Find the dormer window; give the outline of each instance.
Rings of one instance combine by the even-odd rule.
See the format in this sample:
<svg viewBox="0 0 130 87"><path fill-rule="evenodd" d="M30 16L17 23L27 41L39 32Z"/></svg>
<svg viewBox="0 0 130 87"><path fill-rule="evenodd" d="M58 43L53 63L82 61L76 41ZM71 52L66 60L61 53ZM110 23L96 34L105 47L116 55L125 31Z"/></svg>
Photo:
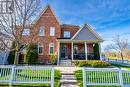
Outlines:
<svg viewBox="0 0 130 87"><path fill-rule="evenodd" d="M45 28L42 26L41 26L38 32L39 37L40 36L44 36L45 34Z"/></svg>
<svg viewBox="0 0 130 87"><path fill-rule="evenodd" d="M64 31L64 38L70 38L70 31Z"/></svg>
<svg viewBox="0 0 130 87"><path fill-rule="evenodd" d="M29 36L30 34L30 29L26 28L24 29L23 30L22 35L25 36Z"/></svg>

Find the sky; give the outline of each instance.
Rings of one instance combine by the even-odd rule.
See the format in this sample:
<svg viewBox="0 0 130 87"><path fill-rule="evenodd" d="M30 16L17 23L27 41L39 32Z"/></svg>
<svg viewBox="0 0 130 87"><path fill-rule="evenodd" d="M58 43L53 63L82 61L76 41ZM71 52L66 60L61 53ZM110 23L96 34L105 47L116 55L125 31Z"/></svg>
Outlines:
<svg viewBox="0 0 130 87"><path fill-rule="evenodd" d="M115 38L118 34L121 36L129 39L130 35L130 0L42 0L41 6L44 7L48 4L50 4L56 15L57 16L60 23L70 24L77 25L81 26L86 23L90 24L93 29L100 34L101 37L105 40L102 44L102 50L108 44L110 44L113 38L114 36Z"/></svg>

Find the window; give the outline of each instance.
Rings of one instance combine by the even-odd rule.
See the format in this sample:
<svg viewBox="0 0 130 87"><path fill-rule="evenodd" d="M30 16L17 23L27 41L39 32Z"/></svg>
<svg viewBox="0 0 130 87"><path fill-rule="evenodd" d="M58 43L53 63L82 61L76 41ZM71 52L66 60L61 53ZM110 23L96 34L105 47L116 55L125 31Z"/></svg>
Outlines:
<svg viewBox="0 0 130 87"><path fill-rule="evenodd" d="M45 34L45 29L42 25L42 27L40 27L38 34L40 36L44 36Z"/></svg>
<svg viewBox="0 0 130 87"><path fill-rule="evenodd" d="M22 54L26 54L26 49L25 45L23 45L21 46L22 50Z"/></svg>
<svg viewBox="0 0 130 87"><path fill-rule="evenodd" d="M40 44L38 46L38 54L42 54L43 52L43 46L44 45Z"/></svg>
<svg viewBox="0 0 130 87"><path fill-rule="evenodd" d="M31 35L30 34L30 29L23 29L22 35L25 36Z"/></svg>
<svg viewBox="0 0 130 87"><path fill-rule="evenodd" d="M64 37L69 38L70 36L70 31L64 31Z"/></svg>
<svg viewBox="0 0 130 87"><path fill-rule="evenodd" d="M50 36L54 36L55 34L55 27L50 27Z"/></svg>
<svg viewBox="0 0 130 87"><path fill-rule="evenodd" d="M50 54L54 54L54 43L50 43L49 46L49 52Z"/></svg>
<svg viewBox="0 0 130 87"><path fill-rule="evenodd" d="M74 54L77 54L78 52L78 45L74 45Z"/></svg>

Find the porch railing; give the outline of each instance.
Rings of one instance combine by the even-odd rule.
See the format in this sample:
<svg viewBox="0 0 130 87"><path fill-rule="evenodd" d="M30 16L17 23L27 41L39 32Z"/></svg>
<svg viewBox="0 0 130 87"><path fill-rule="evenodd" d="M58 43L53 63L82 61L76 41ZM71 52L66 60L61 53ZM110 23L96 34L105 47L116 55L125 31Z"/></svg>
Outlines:
<svg viewBox="0 0 130 87"><path fill-rule="evenodd" d="M87 59L90 60L96 60L100 59L98 55L97 57L98 53L87 53ZM85 55L85 53L78 53L74 54L74 60L86 60Z"/></svg>

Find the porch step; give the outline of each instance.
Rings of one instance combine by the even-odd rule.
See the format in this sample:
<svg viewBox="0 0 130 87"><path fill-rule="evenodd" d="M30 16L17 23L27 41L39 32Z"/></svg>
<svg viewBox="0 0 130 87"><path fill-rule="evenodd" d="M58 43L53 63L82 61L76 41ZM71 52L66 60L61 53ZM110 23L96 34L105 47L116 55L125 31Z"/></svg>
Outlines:
<svg viewBox="0 0 130 87"><path fill-rule="evenodd" d="M63 74L61 78L61 80L75 80L77 79L73 76L75 75L65 75Z"/></svg>
<svg viewBox="0 0 130 87"><path fill-rule="evenodd" d="M67 75L62 74L60 81L60 85L62 85L59 87L77 87L77 81L74 75L74 74L69 75L71 74L65 74Z"/></svg>
<svg viewBox="0 0 130 87"><path fill-rule="evenodd" d="M64 79L62 80L61 78L60 83L61 84L77 84L77 80L72 80Z"/></svg>
<svg viewBox="0 0 130 87"><path fill-rule="evenodd" d="M59 87L80 87L76 84L63 84Z"/></svg>
<svg viewBox="0 0 130 87"><path fill-rule="evenodd" d="M71 66L72 65L71 60L60 60L60 65L63 66Z"/></svg>

